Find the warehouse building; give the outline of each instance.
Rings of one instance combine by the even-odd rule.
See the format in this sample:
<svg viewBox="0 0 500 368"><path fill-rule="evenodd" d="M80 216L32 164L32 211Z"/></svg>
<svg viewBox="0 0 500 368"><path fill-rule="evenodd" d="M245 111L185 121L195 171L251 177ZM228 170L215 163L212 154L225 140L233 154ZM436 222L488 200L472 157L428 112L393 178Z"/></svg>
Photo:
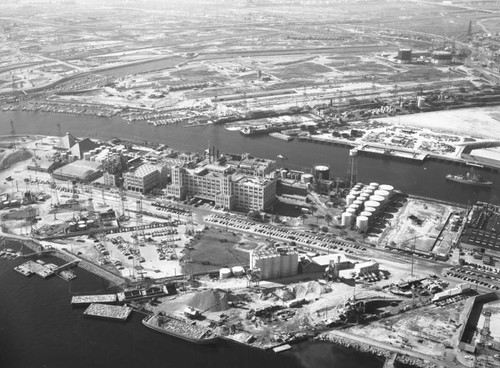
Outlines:
<svg viewBox="0 0 500 368"><path fill-rule="evenodd" d="M54 170L53 175L54 178L60 180L84 182L90 182L99 178L102 174L102 166L100 163L96 162L81 160L77 160L58 169Z"/></svg>

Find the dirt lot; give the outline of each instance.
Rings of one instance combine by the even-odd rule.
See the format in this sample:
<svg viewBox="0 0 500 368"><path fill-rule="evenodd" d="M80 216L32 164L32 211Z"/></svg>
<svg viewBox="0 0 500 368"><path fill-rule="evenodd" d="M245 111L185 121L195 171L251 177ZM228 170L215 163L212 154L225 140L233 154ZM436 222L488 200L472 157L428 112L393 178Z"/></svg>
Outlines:
<svg viewBox="0 0 500 368"><path fill-rule="evenodd" d="M401 249L413 249L413 246L418 251L427 253L431 251L435 242L444 226L448 218L452 212L459 209L452 206L410 198L392 217L388 217L389 224L384 231L378 242L381 246L397 247ZM414 215L413 219L409 217Z"/></svg>
<svg viewBox="0 0 500 368"><path fill-rule="evenodd" d="M373 323L368 326L364 326L360 325L349 328L348 331L356 335L367 337L396 346L405 346L422 353L435 356L443 354L445 346L449 345L460 325L459 321L461 312L464 306L465 301L462 300L443 307L437 307L433 305L425 307L381 320Z"/></svg>

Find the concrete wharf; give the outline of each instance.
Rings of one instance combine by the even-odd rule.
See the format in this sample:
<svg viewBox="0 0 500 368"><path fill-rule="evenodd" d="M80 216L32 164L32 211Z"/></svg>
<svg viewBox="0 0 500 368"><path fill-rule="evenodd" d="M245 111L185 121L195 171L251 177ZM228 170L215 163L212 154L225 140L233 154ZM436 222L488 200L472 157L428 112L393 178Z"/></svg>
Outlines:
<svg viewBox="0 0 500 368"><path fill-rule="evenodd" d="M97 303L93 303L84 311L84 316L99 318L126 321L133 309L127 306L117 306Z"/></svg>
<svg viewBox="0 0 500 368"><path fill-rule="evenodd" d="M117 295L115 294L103 294L99 295L85 295L73 296L71 302L72 305L86 305L94 303L99 303L103 304L110 303L115 303L117 300Z"/></svg>

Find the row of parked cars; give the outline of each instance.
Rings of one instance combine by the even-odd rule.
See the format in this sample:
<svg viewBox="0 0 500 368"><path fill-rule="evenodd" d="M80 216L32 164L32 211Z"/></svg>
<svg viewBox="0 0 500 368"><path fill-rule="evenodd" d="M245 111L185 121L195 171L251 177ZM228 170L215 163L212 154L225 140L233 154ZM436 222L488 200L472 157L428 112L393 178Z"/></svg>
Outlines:
<svg viewBox="0 0 500 368"><path fill-rule="evenodd" d="M366 248L356 244L347 242L345 241L318 235L281 228L263 224L259 224L246 220L228 217L224 215L216 214L212 214L207 220L207 221L221 225L230 227L234 229L249 230L253 229L255 232L265 236L271 236L282 240L299 242L308 245L315 246L330 250L337 249L351 254L354 248L365 252Z"/></svg>
<svg viewBox="0 0 500 368"><path fill-rule="evenodd" d="M498 281L500 280L496 277L487 275L460 267L453 267L445 273L446 276L450 276L456 278L462 279L462 280L486 287L495 290L499 290L500 288L496 285L495 285L488 281L483 279L490 279Z"/></svg>

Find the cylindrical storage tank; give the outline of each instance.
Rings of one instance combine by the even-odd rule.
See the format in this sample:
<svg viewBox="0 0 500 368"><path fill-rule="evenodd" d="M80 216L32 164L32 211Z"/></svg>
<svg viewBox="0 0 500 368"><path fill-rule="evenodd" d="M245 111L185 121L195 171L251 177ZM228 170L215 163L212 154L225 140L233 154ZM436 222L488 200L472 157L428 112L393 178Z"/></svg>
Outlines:
<svg viewBox="0 0 500 368"><path fill-rule="evenodd" d="M273 278L279 277L280 276L281 262L281 257L279 256L274 256L272 259L273 264L272 273L271 273Z"/></svg>
<svg viewBox="0 0 500 368"><path fill-rule="evenodd" d="M358 215L362 216L369 217L373 214L372 213L371 211L367 211L365 210L359 213L361 214Z"/></svg>
<svg viewBox="0 0 500 368"><path fill-rule="evenodd" d="M369 197L370 201L384 202L385 201L385 197L378 195L373 195Z"/></svg>
<svg viewBox="0 0 500 368"><path fill-rule="evenodd" d="M286 170L281 170L281 176L282 178L286 178L286 175L288 171Z"/></svg>
<svg viewBox="0 0 500 368"><path fill-rule="evenodd" d="M375 189L369 187L365 187L362 192L362 194L365 194L372 195Z"/></svg>
<svg viewBox="0 0 500 368"><path fill-rule="evenodd" d="M354 209L356 214L358 212L360 211L360 206L357 204L352 204L347 208L350 209Z"/></svg>
<svg viewBox="0 0 500 368"><path fill-rule="evenodd" d="M341 225L344 226L350 226L352 222L353 218L353 216L351 213L345 212L343 212L341 218Z"/></svg>
<svg viewBox="0 0 500 368"><path fill-rule="evenodd" d="M232 272L235 277L238 277L244 275L244 268L241 266L235 266L232 268Z"/></svg>
<svg viewBox="0 0 500 368"><path fill-rule="evenodd" d="M325 180L329 180L330 176L330 170L329 166L325 165L316 165L314 168L314 176L316 179Z"/></svg>
<svg viewBox="0 0 500 368"><path fill-rule="evenodd" d="M353 215L355 215L356 211L356 209L350 207L348 208L347 208L345 212L349 213Z"/></svg>
<svg viewBox="0 0 500 368"><path fill-rule="evenodd" d="M77 230L79 231L83 231L87 230L87 228L86 224L79 224Z"/></svg>
<svg viewBox="0 0 500 368"><path fill-rule="evenodd" d="M365 209L370 208L374 208L376 213L380 208L380 202L376 201L373 201L371 200L364 203L364 205Z"/></svg>
<svg viewBox="0 0 500 368"><path fill-rule="evenodd" d="M69 223L69 231L72 232L76 231L77 229L77 223L73 221Z"/></svg>
<svg viewBox="0 0 500 368"><path fill-rule="evenodd" d="M301 181L304 183L312 183L313 179L313 175L309 174L303 174L301 177Z"/></svg>
<svg viewBox="0 0 500 368"><path fill-rule="evenodd" d="M356 197L360 195L361 193L361 191L356 190L352 190L351 189L350 194L355 196Z"/></svg>
<svg viewBox="0 0 500 368"><path fill-rule="evenodd" d="M359 231L366 231L368 227L368 218L364 216L358 216L356 219L356 226Z"/></svg>
<svg viewBox="0 0 500 368"><path fill-rule="evenodd" d="M389 193L389 197L392 196L392 195L394 191L394 187L391 185L384 184L379 186L379 190L384 190L388 192Z"/></svg>
<svg viewBox="0 0 500 368"><path fill-rule="evenodd" d="M373 214L374 213L377 211L376 208L372 207L366 207L366 204L363 211L365 212L369 212Z"/></svg>
<svg viewBox="0 0 500 368"><path fill-rule="evenodd" d="M87 228L91 228L95 225L95 221L93 220L87 220L86 224L87 226Z"/></svg>
<svg viewBox="0 0 500 368"><path fill-rule="evenodd" d="M90 152L85 152L83 156L84 160L90 161L88 160L90 160L90 156L91 156Z"/></svg>
<svg viewBox="0 0 500 368"><path fill-rule="evenodd" d="M231 275L231 269L227 268L223 268L219 270L219 278L222 279L226 279L230 277Z"/></svg>
<svg viewBox="0 0 500 368"><path fill-rule="evenodd" d="M352 203L359 206L360 207L363 205L364 201L359 199L357 199Z"/></svg>
<svg viewBox="0 0 500 368"><path fill-rule="evenodd" d="M375 195L380 195L386 197L390 196L389 195L389 192L385 190L384 190L379 189L374 192Z"/></svg>
<svg viewBox="0 0 500 368"><path fill-rule="evenodd" d="M350 194L346 196L346 203L348 206L352 204L353 204L354 201L356 197L354 195Z"/></svg>

